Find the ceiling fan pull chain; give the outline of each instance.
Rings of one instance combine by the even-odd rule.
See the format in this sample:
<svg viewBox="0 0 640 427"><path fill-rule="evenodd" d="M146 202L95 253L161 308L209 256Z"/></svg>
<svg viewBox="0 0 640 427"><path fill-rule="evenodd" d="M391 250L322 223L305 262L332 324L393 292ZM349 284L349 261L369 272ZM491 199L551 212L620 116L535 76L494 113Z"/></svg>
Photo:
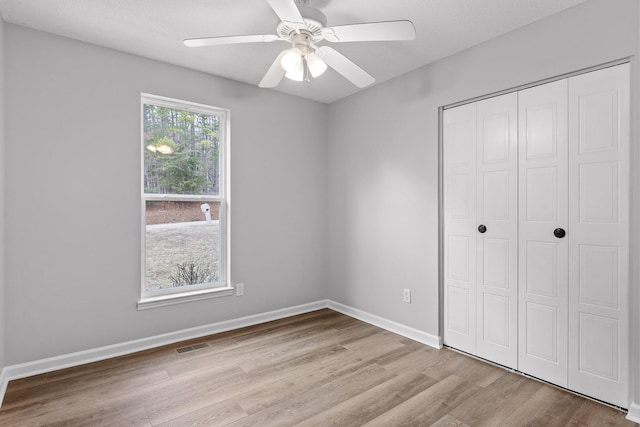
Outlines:
<svg viewBox="0 0 640 427"><path fill-rule="evenodd" d="M310 80L310 76L309 69L306 57L303 57L302 62L303 60L303 79L305 82L309 82Z"/></svg>

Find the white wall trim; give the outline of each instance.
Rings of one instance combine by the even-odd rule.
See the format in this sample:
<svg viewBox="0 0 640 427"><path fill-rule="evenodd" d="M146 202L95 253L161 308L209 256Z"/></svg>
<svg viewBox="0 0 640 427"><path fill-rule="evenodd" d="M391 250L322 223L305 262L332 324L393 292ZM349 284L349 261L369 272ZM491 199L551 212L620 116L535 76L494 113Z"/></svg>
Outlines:
<svg viewBox="0 0 640 427"><path fill-rule="evenodd" d="M9 380L8 380L6 372L6 367L0 371L0 408L2 405L3 400L8 384Z"/></svg>
<svg viewBox="0 0 640 427"><path fill-rule="evenodd" d="M215 323L168 333L126 342L106 346L18 364L5 367L2 374L3 384L9 381L93 362L107 359L178 342L232 330L280 319L321 309L327 307L327 301L320 301L311 303ZM3 393L0 399L4 396L4 389L0 389Z"/></svg>
<svg viewBox="0 0 640 427"><path fill-rule="evenodd" d="M315 302L220 322L149 337L57 356L4 367L0 373L0 406L4 397L9 381L107 359L178 342L241 328L306 313L324 308L328 308L435 348L442 348L442 338L418 330L330 300L322 300Z"/></svg>
<svg viewBox="0 0 640 427"><path fill-rule="evenodd" d="M626 419L636 423L640 423L640 403L632 402L629 407L628 412Z"/></svg>
<svg viewBox="0 0 640 427"><path fill-rule="evenodd" d="M352 307L348 306L332 301L328 301L328 308L352 317L406 337L432 347L439 349L443 346L441 337L433 335L427 333L383 318Z"/></svg>

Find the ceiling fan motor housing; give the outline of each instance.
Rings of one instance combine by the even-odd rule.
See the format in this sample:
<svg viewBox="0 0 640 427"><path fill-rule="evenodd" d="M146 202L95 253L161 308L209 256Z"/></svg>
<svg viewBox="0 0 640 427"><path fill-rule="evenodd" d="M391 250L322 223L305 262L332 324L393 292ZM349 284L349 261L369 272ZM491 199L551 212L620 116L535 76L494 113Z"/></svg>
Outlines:
<svg viewBox="0 0 640 427"><path fill-rule="evenodd" d="M323 38L321 30L326 26L327 19L323 13L316 9L305 7L300 7L300 11L303 17L305 28L299 30L294 26L287 22L280 22L277 27L277 33L279 37L286 39L291 38L299 31L301 32L306 30L312 35L311 42L320 42Z"/></svg>

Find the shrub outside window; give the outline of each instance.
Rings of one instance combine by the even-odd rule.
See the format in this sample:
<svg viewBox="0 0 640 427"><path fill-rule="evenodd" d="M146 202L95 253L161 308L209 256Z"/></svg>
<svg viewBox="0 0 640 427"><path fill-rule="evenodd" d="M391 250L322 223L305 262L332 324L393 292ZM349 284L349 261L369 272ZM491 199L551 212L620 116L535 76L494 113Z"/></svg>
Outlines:
<svg viewBox="0 0 640 427"><path fill-rule="evenodd" d="M142 94L142 162L143 258L141 301L158 297L182 296L186 293L214 291L228 286L228 203L227 133L228 110L146 94Z"/></svg>

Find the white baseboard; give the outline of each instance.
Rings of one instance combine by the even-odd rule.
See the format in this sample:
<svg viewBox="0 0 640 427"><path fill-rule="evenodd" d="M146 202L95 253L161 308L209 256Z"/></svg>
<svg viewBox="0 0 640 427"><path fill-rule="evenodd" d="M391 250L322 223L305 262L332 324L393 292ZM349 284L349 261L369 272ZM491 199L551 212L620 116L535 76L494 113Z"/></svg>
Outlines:
<svg viewBox="0 0 640 427"><path fill-rule="evenodd" d="M424 344L439 349L443 347L442 338L380 317L355 308L332 301L328 301L328 308L365 322L406 337Z"/></svg>
<svg viewBox="0 0 640 427"><path fill-rule="evenodd" d="M633 401L630 405L626 419L636 423L640 423L640 403L634 402Z"/></svg>
<svg viewBox="0 0 640 427"><path fill-rule="evenodd" d="M316 302L230 320L140 339L126 342L72 353L5 367L3 371L3 385L9 381L88 363L120 356L169 344L263 323L317 310L328 307L325 300ZM4 396L4 389L0 389L3 392L0 399Z"/></svg>
<svg viewBox="0 0 640 427"><path fill-rule="evenodd" d="M276 320L321 309L328 308L422 343L437 348L442 348L442 338L418 330L339 303L328 300L324 300L316 302L249 316L140 339L33 361L4 367L0 373L0 406L9 381L107 359L170 344Z"/></svg>
<svg viewBox="0 0 640 427"><path fill-rule="evenodd" d="M0 408L2 405L3 400L8 384L9 381L6 374L6 368L2 368L0 372Z"/></svg>

